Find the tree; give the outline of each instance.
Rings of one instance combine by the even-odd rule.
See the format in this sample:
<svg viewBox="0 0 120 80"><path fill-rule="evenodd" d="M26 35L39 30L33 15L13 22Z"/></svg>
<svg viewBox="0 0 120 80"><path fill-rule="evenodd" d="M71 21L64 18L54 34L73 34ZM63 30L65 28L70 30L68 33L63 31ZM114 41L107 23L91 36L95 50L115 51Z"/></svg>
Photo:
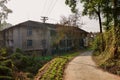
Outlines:
<svg viewBox="0 0 120 80"><path fill-rule="evenodd" d="M6 5L8 1L9 0L0 0L0 30L4 28L2 27L6 24L5 20L6 20L9 13L13 13L12 12Z"/></svg>
<svg viewBox="0 0 120 80"><path fill-rule="evenodd" d="M6 5L8 1L9 0L0 0L0 26L1 28L1 24L6 20L9 13L13 13L12 12Z"/></svg>
<svg viewBox="0 0 120 80"><path fill-rule="evenodd" d="M72 45L72 47L76 48L77 50L80 46L80 42L83 40L84 36L80 34L83 34L85 32L83 31L78 27L80 27L84 24L83 23L81 20L81 13L77 11L76 12L67 17L63 16L62 16L60 21L60 25L58 25L57 30L58 39L57 37L56 40L57 38L56 42L59 43L60 43L61 40L68 39L68 42L69 40Z"/></svg>
<svg viewBox="0 0 120 80"><path fill-rule="evenodd" d="M104 18L103 25L104 25L107 27L104 29L109 30L111 26L113 23L112 24L113 20L113 7L112 9L113 5L113 1L109 0L80 0L81 3L83 3L83 7L84 7L83 11L83 15L89 15L90 19L91 18L99 19L100 27L100 32L102 32L102 23L101 25L102 21L101 23L101 17ZM76 12L76 8L77 2L76 0L66 0L66 2L65 3L71 7L72 12Z"/></svg>
<svg viewBox="0 0 120 80"><path fill-rule="evenodd" d="M70 45L68 46L73 48L71 49L79 49L80 47L84 47L84 43L83 39L85 39L85 38L88 33L84 31L77 27L71 26L57 25L57 36L56 41L55 39L56 44L60 44L61 41L65 40L65 45L67 46Z"/></svg>
<svg viewBox="0 0 120 80"><path fill-rule="evenodd" d="M61 25L68 26L80 27L84 24L83 23L81 20L81 14L78 10L73 14L69 15L68 17L62 16L60 22Z"/></svg>
<svg viewBox="0 0 120 80"><path fill-rule="evenodd" d="M95 0L97 1L93 0L80 0L82 4L83 2L84 4L83 3L84 8L82 14L85 15L89 15L90 19L91 18L99 19L100 29L100 33L102 33L102 29L101 16L101 7L102 3L101 5L101 0ZM72 11L72 12L76 12L76 7L77 1L75 0L66 0L66 4L70 6ZM74 2L74 3L73 4L73 2Z"/></svg>
<svg viewBox="0 0 120 80"><path fill-rule="evenodd" d="M114 9L113 13L114 25L114 45L113 46L114 50L113 55L114 53L114 58L118 59L120 57L118 57L120 54L119 48L120 46L120 1L118 0L113 0L113 11Z"/></svg>
<svg viewBox="0 0 120 80"><path fill-rule="evenodd" d="M104 18L105 19L104 24L106 27L107 28L111 26L110 22L111 23L113 19L113 8L112 10L113 2L110 0L81 0L79 1L84 4L83 5L84 8L82 13L84 14L82 15L89 15L90 18L93 19L91 18L98 19L99 19L100 29L101 34L102 32L102 25L101 18ZM66 0L66 2L65 3L71 7L72 12L76 12L77 9L76 8L77 2L80 0L75 1L77 0Z"/></svg>
<svg viewBox="0 0 120 80"><path fill-rule="evenodd" d="M12 76L13 68L12 70L13 65L11 59L9 59L7 53L6 54L6 49L2 49L4 48L0 49L0 80L12 80L13 78L12 79L13 75ZM11 10L7 8L6 3L9 1L7 0L0 0L0 29L1 27L3 22L5 22L5 20L6 20L9 13L13 13L12 12Z"/></svg>
<svg viewBox="0 0 120 80"><path fill-rule="evenodd" d="M105 0L80 0L81 2L82 4L83 2L83 6L84 8L82 14L85 15L89 15L90 18L93 19L91 18L98 19L99 20L99 24L101 36L102 37L101 40L102 47L101 47L103 52L104 48L103 37L102 32L103 34L102 27L102 23L101 19L102 17L101 16L104 4L103 5L104 1ZM72 11L75 12L76 11L76 7L77 1L75 0L66 0L66 2L65 3L70 6ZM73 4L73 2L74 2L74 3Z"/></svg>
<svg viewBox="0 0 120 80"><path fill-rule="evenodd" d="M104 29L107 31L111 29L111 27L113 24L113 11L112 7L113 5L112 1L108 0L104 0L104 2L102 3L105 3L101 5L103 5L102 8L102 13L104 20L103 25L106 27Z"/></svg>

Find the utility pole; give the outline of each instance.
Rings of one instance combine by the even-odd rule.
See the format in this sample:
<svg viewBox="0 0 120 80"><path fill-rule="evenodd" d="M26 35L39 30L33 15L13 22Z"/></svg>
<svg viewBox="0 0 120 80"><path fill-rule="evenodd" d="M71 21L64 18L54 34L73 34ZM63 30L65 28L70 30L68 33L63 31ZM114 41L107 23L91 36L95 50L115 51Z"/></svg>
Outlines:
<svg viewBox="0 0 120 80"><path fill-rule="evenodd" d="M42 19L40 20L42 20L44 24L48 19L48 17L43 16L41 17Z"/></svg>

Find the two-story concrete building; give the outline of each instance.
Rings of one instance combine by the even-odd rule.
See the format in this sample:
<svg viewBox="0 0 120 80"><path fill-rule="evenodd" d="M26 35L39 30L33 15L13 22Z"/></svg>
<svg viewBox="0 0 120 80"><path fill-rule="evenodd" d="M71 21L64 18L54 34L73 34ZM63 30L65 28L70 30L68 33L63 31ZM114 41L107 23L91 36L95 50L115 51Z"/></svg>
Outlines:
<svg viewBox="0 0 120 80"><path fill-rule="evenodd" d="M44 23L33 21L28 21L15 25L3 30L2 33L1 43L5 42L4 43L4 46L9 47L11 47L14 51L18 48L24 51L44 51L44 53L49 53L54 52L52 51L56 48L54 47L53 46L53 42L55 37L53 36L57 36L57 25L53 24ZM88 35L87 34L89 33L83 30L79 29L78 31L82 31L83 34L82 35L84 34L85 35L81 37L84 38ZM72 47L72 43L71 45L63 46L60 48L60 47L58 48L62 49L62 47L67 49L68 46L69 48ZM58 44L65 45L65 43L60 43ZM67 39L65 39L64 38L64 42L66 42ZM68 40L67 43L69 42L70 43Z"/></svg>

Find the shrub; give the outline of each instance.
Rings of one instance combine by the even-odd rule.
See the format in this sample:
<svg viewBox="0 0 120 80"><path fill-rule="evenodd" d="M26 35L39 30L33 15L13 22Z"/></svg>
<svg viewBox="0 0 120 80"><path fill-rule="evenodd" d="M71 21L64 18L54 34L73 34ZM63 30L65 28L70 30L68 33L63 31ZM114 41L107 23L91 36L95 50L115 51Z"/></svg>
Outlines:
<svg viewBox="0 0 120 80"><path fill-rule="evenodd" d="M21 49L20 48L16 48L16 51L15 52L19 53L23 53Z"/></svg>
<svg viewBox="0 0 120 80"><path fill-rule="evenodd" d="M93 49L96 51L100 51L101 44L100 40L101 40L100 34L99 36L98 34L94 40L93 45Z"/></svg>
<svg viewBox="0 0 120 80"><path fill-rule="evenodd" d="M13 64L11 59L8 58L8 56L7 52L5 48L2 48L0 51L0 80L12 80L13 77L12 72L13 74L13 70L12 67L13 69Z"/></svg>
<svg viewBox="0 0 120 80"><path fill-rule="evenodd" d="M7 56L7 52L6 48L1 48L0 51L0 55L3 56Z"/></svg>
<svg viewBox="0 0 120 80"><path fill-rule="evenodd" d="M49 56L45 57L35 56L30 56L24 55L20 53L15 53L13 54L12 54L11 58L14 62L14 64L18 69L18 70L26 72L29 72L33 74L37 74L36 73L38 70L40 68L46 63L53 58Z"/></svg>

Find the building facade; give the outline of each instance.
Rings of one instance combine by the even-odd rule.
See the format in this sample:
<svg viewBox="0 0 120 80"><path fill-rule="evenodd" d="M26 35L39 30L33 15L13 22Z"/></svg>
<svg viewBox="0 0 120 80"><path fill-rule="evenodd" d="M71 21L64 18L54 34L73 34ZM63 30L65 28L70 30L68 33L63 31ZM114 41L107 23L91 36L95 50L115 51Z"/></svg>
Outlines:
<svg viewBox="0 0 120 80"><path fill-rule="evenodd" d="M72 39L68 39L67 36L63 39L61 40L60 41L57 46L52 45L54 44L54 40L57 40L55 36L59 36L57 34L57 25L53 24L44 23L32 21L27 21L22 23L21 23L11 27L3 30L2 33L1 37L2 35L1 41L4 45L5 47L9 47L13 49L14 52L17 48L18 48L24 51L41 51L47 54L50 53L54 53L58 48L62 50L64 49L66 50L71 48L74 44L72 44ZM88 33L87 32L80 29L79 31L82 31L83 34L82 35L84 34L84 36L82 36L82 39L86 37ZM79 37L78 39L80 39Z"/></svg>

